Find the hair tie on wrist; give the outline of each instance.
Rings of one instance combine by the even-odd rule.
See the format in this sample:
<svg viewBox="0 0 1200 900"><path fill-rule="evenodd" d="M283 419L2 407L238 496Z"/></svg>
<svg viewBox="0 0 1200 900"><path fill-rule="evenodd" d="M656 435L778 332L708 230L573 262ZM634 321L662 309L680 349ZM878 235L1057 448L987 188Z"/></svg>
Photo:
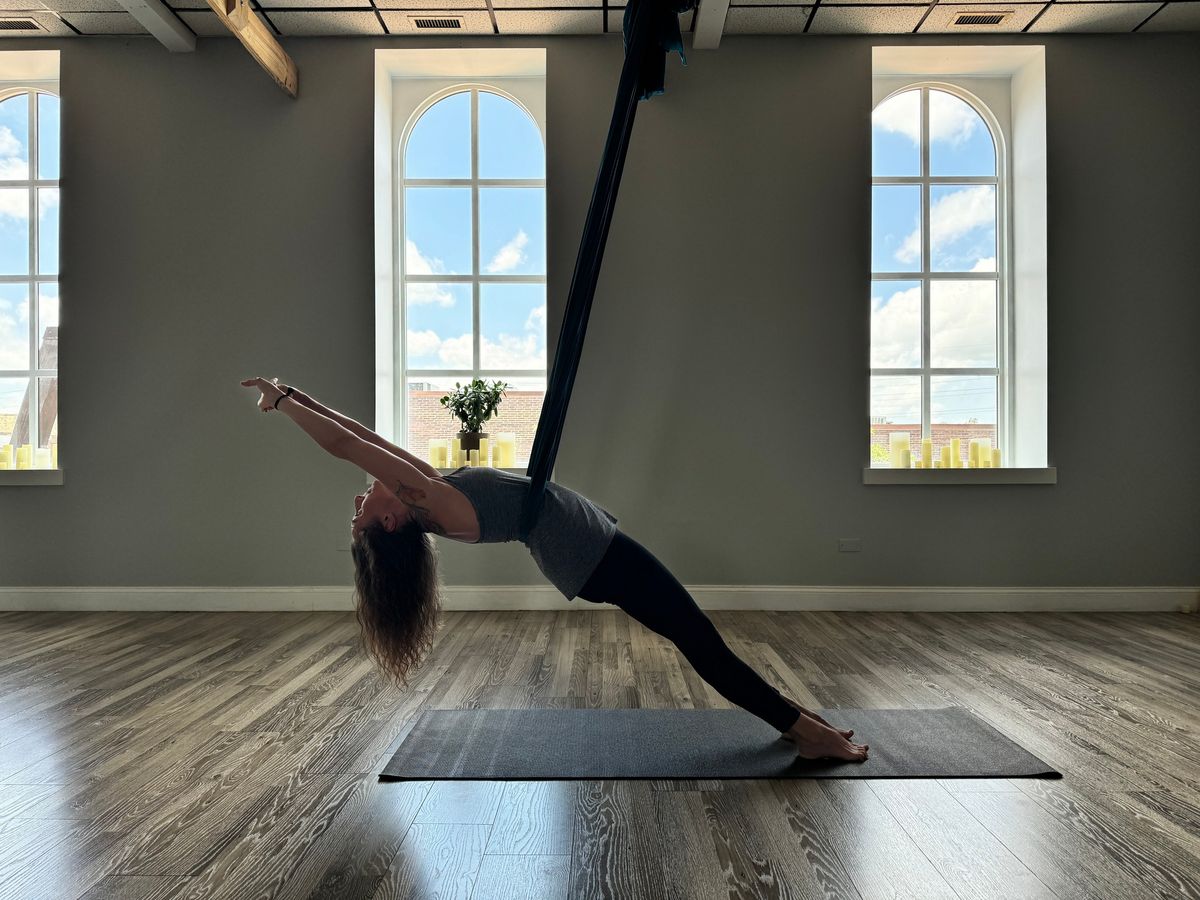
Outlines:
<svg viewBox="0 0 1200 900"><path fill-rule="evenodd" d="M273 405L273 407L276 411L278 408L278 403L283 399L290 396L294 391L294 387L288 387L286 392L282 393L277 399Z"/></svg>

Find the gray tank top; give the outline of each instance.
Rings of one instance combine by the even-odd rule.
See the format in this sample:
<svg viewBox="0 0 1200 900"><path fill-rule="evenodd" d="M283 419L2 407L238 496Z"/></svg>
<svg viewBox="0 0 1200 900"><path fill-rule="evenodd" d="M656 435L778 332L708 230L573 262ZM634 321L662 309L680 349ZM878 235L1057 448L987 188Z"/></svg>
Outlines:
<svg viewBox="0 0 1200 900"><path fill-rule="evenodd" d="M577 596L601 560L617 530L617 517L587 498L558 484L548 482L539 516L525 543L538 567L550 582L569 600ZM521 510L531 482L530 477L489 467L462 467L444 476L445 480L466 496L474 508L480 524L480 543L519 541Z"/></svg>

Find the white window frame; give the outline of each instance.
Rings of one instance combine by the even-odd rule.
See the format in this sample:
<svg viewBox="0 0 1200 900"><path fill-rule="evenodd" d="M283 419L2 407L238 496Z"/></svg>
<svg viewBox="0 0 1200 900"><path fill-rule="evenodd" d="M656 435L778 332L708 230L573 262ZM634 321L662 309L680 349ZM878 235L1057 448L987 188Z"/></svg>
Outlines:
<svg viewBox="0 0 1200 900"><path fill-rule="evenodd" d="M920 150L920 174L912 176L872 176L872 188L878 185L915 185L920 187L922 268L915 272L871 272L871 282L896 281L918 281L921 288L921 366L914 368L870 368L870 376L919 376L921 380L921 416L922 438L930 438L932 430L931 401L931 378L947 376L994 376L996 380L996 426L997 444L1005 461L1012 458L1010 403L1012 392L1010 385L1012 320L1009 286L1011 282L1010 225L1010 172L1005 131L988 104L961 85L944 81L915 81L891 91L875 105L875 109L898 95L915 90L920 92L921 139ZM992 184L996 189L996 270L992 272L938 272L931 269L931 185ZM991 281L996 285L995 337L996 367L932 367L930 350L930 286L936 281ZM929 93L933 89L956 96L976 112L989 130L995 153L996 176L934 176L930 175Z"/></svg>
<svg viewBox="0 0 1200 900"><path fill-rule="evenodd" d="M417 108L400 139L396 156L398 247L401 275L397 309L398 329L397 341L401 348L400 379L401 388L397 393L397 433L404 435L407 429L408 413L408 378L438 378L456 377L494 379L509 377L547 377L547 366L536 369L510 369L480 368L480 328L481 288L483 284L547 284L546 275L515 274L511 275L484 274L481 270L479 228L479 197L481 188L504 187L546 187L546 179L515 179L479 178L478 121L479 94L483 92L492 93L514 103L537 124L545 148L544 126L518 97L508 92L515 86L495 79L491 82L468 82L439 89ZM472 274L452 274L415 275L406 273L404 196L406 187L443 187L470 188L472 196ZM471 284L473 348L471 369L413 369L407 367L406 324L406 288L411 283L448 284ZM463 92L470 92L471 154L471 176L463 179L414 179L404 176L404 163L407 143L423 115L441 101Z"/></svg>
<svg viewBox="0 0 1200 900"><path fill-rule="evenodd" d="M546 147L545 52L543 48L376 50L375 82L376 112L375 124L376 371L375 430L399 445L407 432L408 377L548 377L548 369L480 369L479 285L489 283L546 283L546 275L492 275L480 273L478 229L478 187L546 186L546 179L478 179L478 91L487 90L514 102L534 119ZM473 272L469 275L410 276L405 272L403 191L405 186L463 187L473 185ZM473 369L408 369L404 358L405 320L404 284L421 282L472 284ZM472 90L472 179L404 179L404 147L419 117L438 101L464 90ZM421 455L427 448L408 448Z"/></svg>
<svg viewBox="0 0 1200 900"><path fill-rule="evenodd" d="M1004 417L1007 454L1001 469L897 470L870 467L869 454L862 473L864 484L1054 484L1058 480L1048 444L1048 271L1046 203L1046 81L1045 46L1032 44L979 46L923 44L872 47L873 108L884 97L913 85L956 86L979 99L999 123L1006 154L1005 167L1009 180L1004 212L1008 219L1004 227L997 223L998 269L1001 240L1008 240L1008 270L997 274L1007 279L1008 314L1001 321L1003 346L998 348L998 367L1006 367L1006 375L997 380L1009 393L997 399L997 428Z"/></svg>
<svg viewBox="0 0 1200 900"><path fill-rule="evenodd" d="M0 180L0 189L26 188L29 199L29 271L23 275L0 275L0 284L25 284L28 290L29 367L23 370L0 370L0 378L28 378L30 444L36 453L40 431L40 378L59 378L60 365L52 370L38 367L40 328L40 286L47 284L59 285L60 272L42 273L40 267L38 191L42 189L59 190L60 228L61 234L61 179L39 179L38 95L51 94L61 102L60 83L58 77L47 77L47 72L58 72L58 51L0 51L0 103L22 94L29 94L29 178ZM0 470L0 486L39 485L61 485L63 481L61 450L58 467L50 469ZM59 288L59 320L61 329L62 313L62 296Z"/></svg>

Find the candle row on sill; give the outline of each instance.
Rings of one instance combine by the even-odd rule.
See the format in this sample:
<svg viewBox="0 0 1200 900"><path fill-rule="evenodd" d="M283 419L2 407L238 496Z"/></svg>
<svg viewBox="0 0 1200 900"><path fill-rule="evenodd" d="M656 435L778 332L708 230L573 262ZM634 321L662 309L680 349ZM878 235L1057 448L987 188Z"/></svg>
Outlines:
<svg viewBox="0 0 1200 900"><path fill-rule="evenodd" d="M929 437L922 439L920 457L912 457L908 432L891 432L889 436L889 458L891 469L968 468L1002 468L1000 448L992 448L990 439L973 439L969 441L967 458L965 466L962 455L962 442L960 438L952 438L949 445L943 445L940 449L940 458L934 459L932 441Z"/></svg>
<svg viewBox="0 0 1200 900"><path fill-rule="evenodd" d="M34 448L29 444L15 446L11 444L0 445L0 470L46 470L58 468L58 444L54 443L49 447L42 447Z"/></svg>
<svg viewBox="0 0 1200 900"><path fill-rule="evenodd" d="M478 450L463 451L460 438L446 439L431 439L429 443L428 462L436 468L457 468L463 466L479 466L503 468L516 468L516 433L497 433L494 443L490 442L489 438L480 438Z"/></svg>

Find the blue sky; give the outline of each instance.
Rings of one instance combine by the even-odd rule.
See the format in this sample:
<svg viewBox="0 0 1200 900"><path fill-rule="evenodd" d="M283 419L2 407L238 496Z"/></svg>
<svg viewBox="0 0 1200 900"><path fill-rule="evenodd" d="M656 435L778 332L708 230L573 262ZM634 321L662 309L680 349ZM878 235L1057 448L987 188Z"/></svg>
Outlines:
<svg viewBox="0 0 1200 900"><path fill-rule="evenodd" d="M30 230L29 197L27 188L0 188L0 275L29 275L29 238ZM0 284L0 370L25 369L30 366L29 337L29 288L27 284ZM30 175L29 95L21 94L0 102L0 179L28 179ZM37 204L40 245L38 274L56 276L58 271L58 189L40 189ZM57 178L59 174L59 98L43 94L38 97L40 151L37 166L39 178ZM0 414L16 412L27 389L28 378L0 378ZM58 284L39 285L40 326L42 330L58 324Z"/></svg>
<svg viewBox="0 0 1200 900"><path fill-rule="evenodd" d="M930 272L996 272L996 189L992 184L932 184L929 199ZM963 279L930 283L930 364L935 367L987 367L996 366L996 283ZM991 133L978 113L964 101L944 91L931 90L929 108L930 176L995 176L996 156ZM919 273L927 266L922 256L921 188L913 184L872 186L872 273ZM919 367L921 363L921 283L915 279L872 280L871 366L877 368ZM876 177L921 176L921 114L918 90L894 95L875 108L872 131L873 172ZM943 376L931 378L932 422L996 422L995 377ZM920 423L920 379L912 376L873 377L870 416L906 423Z"/></svg>
<svg viewBox="0 0 1200 900"><path fill-rule="evenodd" d="M479 274L546 276L546 199L544 187L481 187L479 191ZM408 274L474 274L471 188L411 186L405 188L405 261ZM406 285L408 368L467 369L472 365L472 301L470 285L449 283L411 284ZM545 284L482 284L480 294L480 365L484 368L545 368ZM479 107L479 173L481 178L544 179L544 149L539 129L526 112L506 98L481 91ZM414 128L405 148L404 170L405 178L471 178L470 95L463 91L443 99L425 112ZM543 387L546 379L505 378L515 386ZM423 378L442 387L451 387L454 379Z"/></svg>

